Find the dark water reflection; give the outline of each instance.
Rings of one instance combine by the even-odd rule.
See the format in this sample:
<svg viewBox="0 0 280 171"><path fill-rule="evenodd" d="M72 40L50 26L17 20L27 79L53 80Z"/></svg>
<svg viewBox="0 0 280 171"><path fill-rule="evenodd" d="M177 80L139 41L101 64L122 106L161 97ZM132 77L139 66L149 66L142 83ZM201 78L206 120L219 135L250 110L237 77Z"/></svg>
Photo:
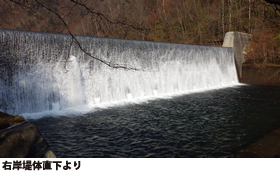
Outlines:
<svg viewBox="0 0 280 171"><path fill-rule="evenodd" d="M58 157L226 157L255 141L276 128L280 126L280 87L256 86L250 86L247 85L192 94L166 99L155 100L140 104L135 104L99 110L85 115L64 117L47 117L37 120L31 120L37 127Z"/></svg>

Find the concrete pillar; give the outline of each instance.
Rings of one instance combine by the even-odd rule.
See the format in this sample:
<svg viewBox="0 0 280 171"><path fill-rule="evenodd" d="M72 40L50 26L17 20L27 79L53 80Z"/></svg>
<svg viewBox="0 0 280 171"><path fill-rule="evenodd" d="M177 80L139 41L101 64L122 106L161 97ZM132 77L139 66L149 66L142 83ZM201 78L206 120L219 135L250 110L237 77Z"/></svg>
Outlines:
<svg viewBox="0 0 280 171"><path fill-rule="evenodd" d="M238 76L240 82L242 78L242 64L245 62L244 57L245 51L249 44L252 38L252 36L253 35L244 33L238 32L227 32L224 39L223 46L224 47L229 47L233 48L235 59L235 63Z"/></svg>

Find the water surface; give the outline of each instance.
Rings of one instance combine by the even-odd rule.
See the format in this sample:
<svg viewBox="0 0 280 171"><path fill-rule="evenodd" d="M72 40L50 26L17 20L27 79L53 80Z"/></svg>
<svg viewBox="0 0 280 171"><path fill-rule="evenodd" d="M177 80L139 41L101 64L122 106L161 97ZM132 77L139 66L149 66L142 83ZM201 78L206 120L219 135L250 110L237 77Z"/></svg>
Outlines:
<svg viewBox="0 0 280 171"><path fill-rule="evenodd" d="M57 156L58 157L171 157L227 157L260 138L274 129L280 126L280 87L242 85L224 89L214 90L184 95L171 98L153 100L137 104L132 104L113 107L96 109L92 112L86 114L80 115L58 116L46 117L36 120L30 120L31 123L35 124Z"/></svg>

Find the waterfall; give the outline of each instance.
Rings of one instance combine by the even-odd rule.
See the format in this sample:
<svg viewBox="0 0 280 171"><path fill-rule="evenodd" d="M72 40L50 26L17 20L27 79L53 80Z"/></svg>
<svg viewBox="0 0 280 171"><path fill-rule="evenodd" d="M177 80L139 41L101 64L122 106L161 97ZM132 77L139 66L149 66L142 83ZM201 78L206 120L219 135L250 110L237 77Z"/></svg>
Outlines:
<svg viewBox="0 0 280 171"><path fill-rule="evenodd" d="M8 104L8 110L17 114L39 112L49 110L60 110L65 108L88 104L93 104L113 102L128 99L135 99L143 97L152 97L175 93L184 93L196 90L202 90L225 86L237 85L238 81L234 61L234 55L231 48L214 47L155 42L79 36L76 36L82 47L94 57L107 61L113 64L119 64L139 69L135 70L118 69L112 68L100 62L85 54L75 43L71 43L72 38L68 35L7 30L0 30L0 108Z"/></svg>

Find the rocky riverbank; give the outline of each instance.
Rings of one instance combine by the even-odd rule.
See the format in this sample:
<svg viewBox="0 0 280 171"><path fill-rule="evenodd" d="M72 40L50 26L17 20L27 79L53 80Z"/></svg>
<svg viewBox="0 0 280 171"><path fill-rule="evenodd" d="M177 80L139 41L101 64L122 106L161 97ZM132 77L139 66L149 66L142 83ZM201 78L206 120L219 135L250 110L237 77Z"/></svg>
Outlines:
<svg viewBox="0 0 280 171"><path fill-rule="evenodd" d="M19 158L26 157L37 158L35 157L42 158L51 158L56 157L55 155L34 125L26 121L20 116L14 116L6 114L7 113L0 112L0 158Z"/></svg>

